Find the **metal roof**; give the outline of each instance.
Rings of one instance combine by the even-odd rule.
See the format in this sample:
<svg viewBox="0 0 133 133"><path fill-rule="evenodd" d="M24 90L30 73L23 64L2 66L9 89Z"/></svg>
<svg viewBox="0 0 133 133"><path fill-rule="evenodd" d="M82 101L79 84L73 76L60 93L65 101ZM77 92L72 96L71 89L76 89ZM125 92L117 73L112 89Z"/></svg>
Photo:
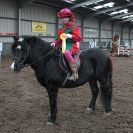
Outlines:
<svg viewBox="0 0 133 133"><path fill-rule="evenodd" d="M87 17L96 17L100 18L104 21L110 21L121 24L122 25L126 25L133 26L133 0L22 0L17 0L19 3L21 7L31 3L33 4L46 5L51 6L58 9L59 10L65 7L67 7L76 12L80 13L82 16Z"/></svg>

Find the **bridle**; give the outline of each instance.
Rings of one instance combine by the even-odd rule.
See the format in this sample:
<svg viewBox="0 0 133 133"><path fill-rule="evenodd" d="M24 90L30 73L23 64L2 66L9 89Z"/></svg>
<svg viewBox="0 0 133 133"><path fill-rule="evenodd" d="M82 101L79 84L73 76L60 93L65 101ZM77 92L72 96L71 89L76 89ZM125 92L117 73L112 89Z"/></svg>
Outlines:
<svg viewBox="0 0 133 133"><path fill-rule="evenodd" d="M56 46L55 48L54 46L52 49L48 51L45 55L41 57L37 60L32 63L24 64L24 60L18 59L20 58L15 57L12 59L20 61L20 68L28 67L29 66L33 65L46 58L49 56L53 57L52 56L54 53L55 55L55 50L57 50ZM60 56L63 54L61 53L57 55L56 53L56 56ZM29 54L30 54L30 53L29 52Z"/></svg>

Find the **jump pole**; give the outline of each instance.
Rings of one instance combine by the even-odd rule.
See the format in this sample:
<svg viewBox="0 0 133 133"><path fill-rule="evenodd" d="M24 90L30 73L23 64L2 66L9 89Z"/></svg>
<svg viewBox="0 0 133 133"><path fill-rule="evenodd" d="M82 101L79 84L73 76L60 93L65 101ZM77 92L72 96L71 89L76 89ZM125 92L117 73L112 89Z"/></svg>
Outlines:
<svg viewBox="0 0 133 133"><path fill-rule="evenodd" d="M2 55L3 45L4 44L0 43L0 65L1 67L2 59Z"/></svg>

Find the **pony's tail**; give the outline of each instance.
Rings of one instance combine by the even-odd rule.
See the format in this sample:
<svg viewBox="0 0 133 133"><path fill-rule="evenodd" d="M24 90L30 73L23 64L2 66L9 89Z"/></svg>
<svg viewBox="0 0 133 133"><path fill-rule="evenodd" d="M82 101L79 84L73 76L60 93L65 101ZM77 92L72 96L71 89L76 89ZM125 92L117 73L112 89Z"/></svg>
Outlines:
<svg viewBox="0 0 133 133"><path fill-rule="evenodd" d="M100 83L101 85L100 89L101 93L101 97L102 101L101 101L103 104L105 111L105 112L109 112L112 111L111 105L112 97L112 61L108 56L106 68L106 74L108 74L104 77L102 79Z"/></svg>
<svg viewBox="0 0 133 133"><path fill-rule="evenodd" d="M113 72L112 59L111 60L110 55L107 60L107 69L106 67L108 74L107 72L107 77L105 85L105 87L109 88L107 87L112 88L112 70Z"/></svg>

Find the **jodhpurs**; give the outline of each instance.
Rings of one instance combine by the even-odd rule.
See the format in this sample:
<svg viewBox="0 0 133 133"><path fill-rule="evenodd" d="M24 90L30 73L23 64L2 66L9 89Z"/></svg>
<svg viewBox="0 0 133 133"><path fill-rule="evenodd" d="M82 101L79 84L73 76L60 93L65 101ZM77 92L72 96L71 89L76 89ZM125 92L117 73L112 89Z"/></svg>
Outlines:
<svg viewBox="0 0 133 133"><path fill-rule="evenodd" d="M69 63L73 63L74 62L74 58L72 56L72 52L69 50L65 50L65 53L64 54L66 58Z"/></svg>

